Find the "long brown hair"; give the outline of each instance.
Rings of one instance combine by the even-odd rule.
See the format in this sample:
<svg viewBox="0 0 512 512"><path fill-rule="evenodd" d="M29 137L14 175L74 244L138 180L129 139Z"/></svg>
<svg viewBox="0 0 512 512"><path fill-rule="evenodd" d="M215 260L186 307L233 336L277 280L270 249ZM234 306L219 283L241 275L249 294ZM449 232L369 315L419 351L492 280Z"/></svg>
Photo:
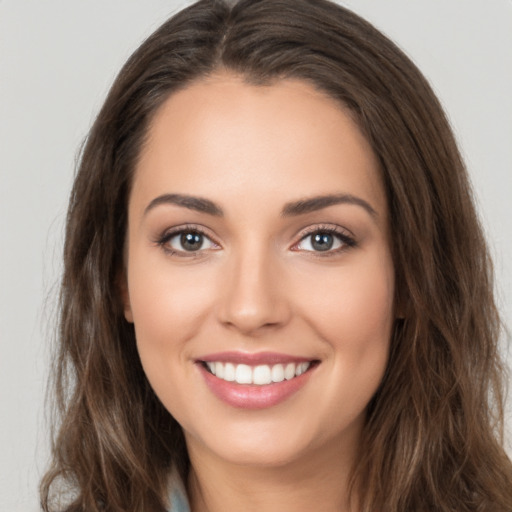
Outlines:
<svg viewBox="0 0 512 512"><path fill-rule="evenodd" d="M59 344L54 373L54 390L60 419L53 444L53 461L40 487L44 511L136 511L163 510L166 505L166 482L172 466L186 478L188 461L181 428L156 398L145 376L138 357L132 325L125 322L118 290L127 220L127 205L135 164L153 115L171 93L222 68L238 74L261 87L288 77L303 79L349 108L379 160L388 199L399 308L403 317L395 326L386 374L368 409L360 459L353 471L352 489L359 495L362 511L512 511L512 466L502 447L503 394L504 378L498 350L500 323L494 301L491 264L473 202L467 175L446 117L426 80L411 61L389 40L363 19L327 0L242 0L236 3L217 0L201 0L170 19L140 46L120 72L86 140L70 200L64 251L64 273L61 287Z"/></svg>

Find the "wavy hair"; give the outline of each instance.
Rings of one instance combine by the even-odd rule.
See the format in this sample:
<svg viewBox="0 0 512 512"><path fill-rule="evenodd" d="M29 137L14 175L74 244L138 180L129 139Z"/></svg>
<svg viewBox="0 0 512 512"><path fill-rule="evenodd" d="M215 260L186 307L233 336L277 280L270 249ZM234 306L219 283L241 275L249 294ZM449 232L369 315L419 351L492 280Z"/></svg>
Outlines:
<svg viewBox="0 0 512 512"><path fill-rule="evenodd" d="M58 510L104 512L165 510L167 477L173 466L186 478L189 464L181 428L155 396L145 376L136 349L133 326L125 321L118 287L127 222L127 203L136 162L153 116L170 94L223 68L261 87L289 78L301 79L348 107L379 161L388 201L398 303L404 315L394 329L387 370L380 387L368 407L360 458L353 470L352 489L359 497L362 512L457 511L512 511L512 465L503 448L503 410L504 370L499 355L500 320L493 297L492 267L475 209L468 177L447 119L429 84L406 55L374 27L350 11L326 0L201 0L169 19L136 50L118 75L84 145L69 204L65 241L58 338L53 384L57 415L52 462L41 484L41 503L46 512Z"/></svg>

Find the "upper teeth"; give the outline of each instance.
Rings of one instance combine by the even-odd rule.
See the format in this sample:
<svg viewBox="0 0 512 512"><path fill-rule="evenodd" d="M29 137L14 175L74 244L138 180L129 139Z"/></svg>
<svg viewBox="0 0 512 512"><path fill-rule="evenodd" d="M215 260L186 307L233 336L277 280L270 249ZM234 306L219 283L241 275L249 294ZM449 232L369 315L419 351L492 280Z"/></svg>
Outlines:
<svg viewBox="0 0 512 512"><path fill-rule="evenodd" d="M311 362L281 364L271 365L259 365L254 367L244 364L237 364L218 362L205 362L211 373L224 380L241 384L248 384L263 385L280 382L284 380L289 380L304 373L310 367Z"/></svg>

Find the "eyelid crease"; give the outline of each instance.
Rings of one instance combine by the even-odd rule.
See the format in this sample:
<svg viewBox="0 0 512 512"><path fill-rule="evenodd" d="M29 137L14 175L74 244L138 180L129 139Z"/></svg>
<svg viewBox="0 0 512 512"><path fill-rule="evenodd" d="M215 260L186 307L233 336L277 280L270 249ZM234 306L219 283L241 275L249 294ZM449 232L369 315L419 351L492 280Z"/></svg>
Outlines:
<svg viewBox="0 0 512 512"><path fill-rule="evenodd" d="M337 234L344 235L351 238L355 238L355 235L348 229L344 227L333 224L322 223L309 226L300 231L297 236L299 236L302 238L309 235L313 233L324 232L332 233Z"/></svg>
<svg viewBox="0 0 512 512"><path fill-rule="evenodd" d="M294 237L299 239L291 246L290 250L298 252L297 246L309 236L318 233L326 233L336 236L342 244L342 247L333 250L329 249L324 252L320 251L302 250L305 252L313 253L319 256L325 257L331 255L347 250L349 248L357 246L358 244L352 232L346 228L341 226L329 224L317 224L303 229ZM165 245L174 237L184 233L197 233L205 237L215 246L214 251L222 248L221 244L210 234L209 230L200 225L194 224L185 224L168 228L165 230L153 240L153 243L161 247L167 254L191 257L197 257L206 251L211 249L200 249L196 251L182 251L169 248Z"/></svg>
<svg viewBox="0 0 512 512"><path fill-rule="evenodd" d="M153 243L162 248L167 253L171 255L177 255L189 257L198 257L205 249L194 251L180 251L167 247L166 244L174 237L184 233L197 233L208 239L212 244L216 246L215 250L221 246L209 232L210 231L199 225L193 224L185 224L166 229L152 241Z"/></svg>
<svg viewBox="0 0 512 512"><path fill-rule="evenodd" d="M302 250L296 247L308 237L317 233L325 233L334 235L342 242L342 247L332 250L326 250L325 252L319 251L303 250L304 252L311 253L317 256L325 257L345 251L350 248L355 247L359 244L351 231L346 228L329 224L322 224L318 225L310 226L302 231L296 236L300 237L298 241L294 243L291 250L298 251Z"/></svg>

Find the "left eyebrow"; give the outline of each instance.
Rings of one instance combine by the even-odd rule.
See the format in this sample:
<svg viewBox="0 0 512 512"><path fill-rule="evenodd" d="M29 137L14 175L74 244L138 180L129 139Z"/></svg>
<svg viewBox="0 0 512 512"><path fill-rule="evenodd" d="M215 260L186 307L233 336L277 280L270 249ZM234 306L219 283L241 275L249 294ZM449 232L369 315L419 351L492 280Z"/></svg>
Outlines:
<svg viewBox="0 0 512 512"><path fill-rule="evenodd" d="M283 207L281 215L285 217L291 216L295 216L312 212L331 206L341 204L346 204L355 205L361 207L369 213L373 217L377 217L378 215L375 209L365 200L356 196L349 194L335 194L333 195L326 195L311 197L288 203Z"/></svg>

